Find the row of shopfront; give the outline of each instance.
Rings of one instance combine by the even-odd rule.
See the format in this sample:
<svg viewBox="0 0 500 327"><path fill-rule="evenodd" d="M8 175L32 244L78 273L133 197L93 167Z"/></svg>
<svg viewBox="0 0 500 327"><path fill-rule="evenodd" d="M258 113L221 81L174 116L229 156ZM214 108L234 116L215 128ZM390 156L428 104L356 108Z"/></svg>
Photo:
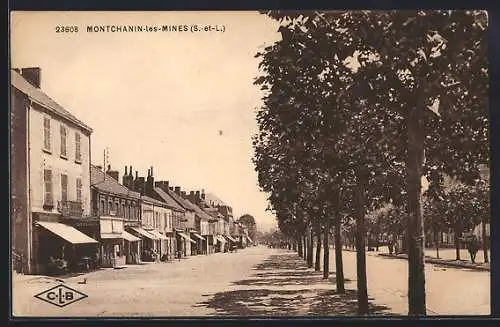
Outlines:
<svg viewBox="0 0 500 327"><path fill-rule="evenodd" d="M47 220L46 215L34 223L35 246L38 272L44 274L55 275L78 271L86 271L99 268L118 268L128 265L139 264L147 262L163 262L193 255L206 255L212 252L228 252L235 248L241 248L246 243L234 237L221 235L201 235L197 231L189 230L174 229L171 233L162 233L155 230L148 230L134 224L130 225L121 218L111 217L102 217L98 219L72 220L62 220L55 217ZM251 242L249 237L246 241Z"/></svg>

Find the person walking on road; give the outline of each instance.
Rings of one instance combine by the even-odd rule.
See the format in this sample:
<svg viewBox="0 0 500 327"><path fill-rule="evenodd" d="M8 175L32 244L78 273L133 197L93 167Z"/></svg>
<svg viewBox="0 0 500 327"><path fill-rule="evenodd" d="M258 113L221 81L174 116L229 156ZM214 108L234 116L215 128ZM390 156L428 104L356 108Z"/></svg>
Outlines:
<svg viewBox="0 0 500 327"><path fill-rule="evenodd" d="M472 236L468 244L468 250L471 258L471 262L474 263L475 263L475 261L476 255L479 249L479 246L478 241L475 236Z"/></svg>

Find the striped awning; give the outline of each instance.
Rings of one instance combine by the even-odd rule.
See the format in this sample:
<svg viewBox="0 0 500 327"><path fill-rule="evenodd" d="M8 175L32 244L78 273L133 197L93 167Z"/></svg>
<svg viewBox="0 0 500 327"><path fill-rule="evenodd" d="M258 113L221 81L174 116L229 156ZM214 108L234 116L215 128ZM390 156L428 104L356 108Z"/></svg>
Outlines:
<svg viewBox="0 0 500 327"><path fill-rule="evenodd" d="M179 233L180 236L185 239L191 242L192 243L196 243L196 241L192 240L189 236L183 233Z"/></svg>
<svg viewBox="0 0 500 327"><path fill-rule="evenodd" d="M147 231L157 237L159 239L163 240L167 240L168 238L166 236L155 230L149 230L151 231Z"/></svg>
<svg viewBox="0 0 500 327"><path fill-rule="evenodd" d="M122 236L125 240L130 241L128 242L140 241L140 238L137 237L125 231L123 231Z"/></svg>
<svg viewBox="0 0 500 327"><path fill-rule="evenodd" d="M197 233L192 233L193 235L199 239L204 241L206 239Z"/></svg>
<svg viewBox="0 0 500 327"><path fill-rule="evenodd" d="M226 235L227 238L233 242L237 242L237 240L232 237L228 235Z"/></svg>
<svg viewBox="0 0 500 327"><path fill-rule="evenodd" d="M132 230L143 236L152 240L156 240L157 238L156 236L141 228L135 227L130 229Z"/></svg>
<svg viewBox="0 0 500 327"><path fill-rule="evenodd" d="M53 222L44 222L40 221L36 223L54 234L60 237L68 242L72 244L80 244L99 243L99 242L79 231L73 227L61 223Z"/></svg>

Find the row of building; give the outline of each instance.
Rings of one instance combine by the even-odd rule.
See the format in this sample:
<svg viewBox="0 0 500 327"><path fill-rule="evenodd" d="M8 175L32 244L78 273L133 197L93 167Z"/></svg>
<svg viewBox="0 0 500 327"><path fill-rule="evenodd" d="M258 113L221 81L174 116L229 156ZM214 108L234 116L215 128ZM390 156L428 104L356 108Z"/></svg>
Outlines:
<svg viewBox="0 0 500 327"><path fill-rule="evenodd" d="M136 264L146 261L165 261L195 255L208 255L215 252L225 252L254 243L248 235L248 228L233 217L232 208L213 195L199 190L186 192L178 186L171 186L167 180L155 180L153 166L148 171L146 177L142 176L130 166L125 166L123 176L110 166L104 167L91 164L91 139L92 129L46 95L40 88L40 68L11 69L11 242L14 265L17 271L30 274L45 274L56 260L66 262L69 270L92 266L101 267L117 267L127 264Z"/></svg>

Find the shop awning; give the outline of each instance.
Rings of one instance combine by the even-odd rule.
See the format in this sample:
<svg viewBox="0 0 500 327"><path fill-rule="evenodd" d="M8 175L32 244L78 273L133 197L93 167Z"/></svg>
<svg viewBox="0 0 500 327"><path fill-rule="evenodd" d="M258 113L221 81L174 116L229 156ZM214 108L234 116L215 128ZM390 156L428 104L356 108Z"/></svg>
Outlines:
<svg viewBox="0 0 500 327"><path fill-rule="evenodd" d="M120 239L124 238L122 234L123 233L101 233L100 237L102 238L100 239Z"/></svg>
<svg viewBox="0 0 500 327"><path fill-rule="evenodd" d="M146 231L141 228L133 227L135 228L130 228L139 234L145 237L156 241L157 237Z"/></svg>
<svg viewBox="0 0 500 327"><path fill-rule="evenodd" d="M217 235L216 238L221 242L225 243L226 241L226 240L223 236Z"/></svg>
<svg viewBox="0 0 500 327"><path fill-rule="evenodd" d="M232 237L228 235L226 235L227 238L233 242L237 242L237 240Z"/></svg>
<svg viewBox="0 0 500 327"><path fill-rule="evenodd" d="M250 243L253 243L252 239L248 236L246 236L246 237Z"/></svg>
<svg viewBox="0 0 500 327"><path fill-rule="evenodd" d="M72 244L80 244L99 243L99 242L70 226L61 223L53 222L40 222L36 223L54 234L62 238L68 242Z"/></svg>
<svg viewBox="0 0 500 327"><path fill-rule="evenodd" d="M196 241L192 240L190 237L183 233L179 233L180 236L187 240L188 240L193 243L196 243Z"/></svg>
<svg viewBox="0 0 500 327"><path fill-rule="evenodd" d="M123 231L122 236L125 240L130 241L128 242L140 241L140 238L137 237L125 231Z"/></svg>
<svg viewBox="0 0 500 327"><path fill-rule="evenodd" d="M155 230L151 230L147 232L150 233L157 237L158 239L167 240L168 238L164 235Z"/></svg>
<svg viewBox="0 0 500 327"><path fill-rule="evenodd" d="M192 233L195 237L199 239L204 241L206 239L197 233Z"/></svg>

